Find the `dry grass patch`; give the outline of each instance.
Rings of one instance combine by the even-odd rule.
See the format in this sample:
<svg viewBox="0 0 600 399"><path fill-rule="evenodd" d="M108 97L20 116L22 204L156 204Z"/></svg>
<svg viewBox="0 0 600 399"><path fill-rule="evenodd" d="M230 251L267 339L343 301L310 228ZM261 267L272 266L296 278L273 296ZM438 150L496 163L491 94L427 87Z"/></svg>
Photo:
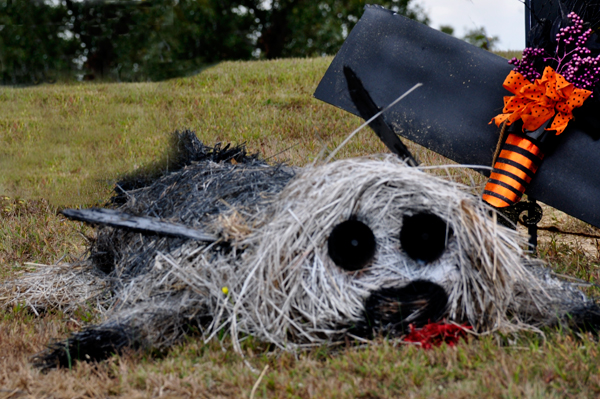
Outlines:
<svg viewBox="0 0 600 399"><path fill-rule="evenodd" d="M508 346L509 337L487 336L452 348L444 346L430 350L423 350L381 339L376 340L366 347L347 347L335 351L320 349L297 355L273 351L258 343L249 341L243 345L244 359L225 344L223 348L215 341L208 344L193 340L178 346L165 356L150 356L144 353L132 353L114 357L99 364L80 364L72 370L56 370L43 374L29 366L28 357L43 347L43 339L61 331L60 324L51 317L46 320L15 320L3 323L2 337L7 337L14 346L10 347L1 341L0 397L54 397L58 398L99 397L248 398L256 384L255 398L391 398L395 397L438 398L522 397L533 398L564 397L592 397L600 394L600 355L596 342L586 337L581 339L555 334L547 341L538 336L519 336ZM259 381L259 374L266 369L264 376Z"/></svg>
<svg viewBox="0 0 600 399"><path fill-rule="evenodd" d="M73 262L80 256L84 255L88 241L93 234L93 229L81 223L74 223L57 214L58 208L49 204L46 199L32 200L27 200L11 198L7 196L0 196L0 265L0 281L13 276L17 272L35 267L34 263L41 264L54 264L60 262Z"/></svg>

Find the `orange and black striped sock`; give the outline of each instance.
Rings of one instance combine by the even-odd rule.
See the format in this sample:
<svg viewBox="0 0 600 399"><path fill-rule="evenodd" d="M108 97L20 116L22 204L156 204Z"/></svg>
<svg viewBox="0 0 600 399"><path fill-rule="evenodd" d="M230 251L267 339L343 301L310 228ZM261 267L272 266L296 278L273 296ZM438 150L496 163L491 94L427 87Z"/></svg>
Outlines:
<svg viewBox="0 0 600 399"><path fill-rule="evenodd" d="M483 200L492 206L500 208L509 206L518 202L523 194L538 168L544 156L539 147L526 137L516 135L511 133L507 138L498 157L483 193Z"/></svg>

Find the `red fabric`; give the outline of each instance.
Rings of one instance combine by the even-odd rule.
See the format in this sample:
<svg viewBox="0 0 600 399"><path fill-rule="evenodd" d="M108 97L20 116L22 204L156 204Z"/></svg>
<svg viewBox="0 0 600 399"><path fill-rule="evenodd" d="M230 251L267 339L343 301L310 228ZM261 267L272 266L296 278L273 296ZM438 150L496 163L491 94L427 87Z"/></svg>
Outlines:
<svg viewBox="0 0 600 399"><path fill-rule="evenodd" d="M409 325L410 333L404 337L404 342L420 343L422 348L429 349L435 346L439 346L444 342L449 346L455 346L461 338L466 339L467 337L467 331L473 328L465 324L465 325L448 324L444 322L440 322L438 323L430 323L419 329L415 328L412 324Z"/></svg>

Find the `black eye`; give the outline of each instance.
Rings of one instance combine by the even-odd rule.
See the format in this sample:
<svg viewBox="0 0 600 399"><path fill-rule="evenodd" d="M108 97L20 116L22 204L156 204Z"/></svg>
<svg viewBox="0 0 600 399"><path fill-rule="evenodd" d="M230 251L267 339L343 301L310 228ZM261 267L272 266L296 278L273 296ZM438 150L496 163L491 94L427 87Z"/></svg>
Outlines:
<svg viewBox="0 0 600 399"><path fill-rule="evenodd" d="M374 235L370 228L365 224L356 220L349 220L336 225L333 229L328 240L328 253L330 257L337 266L349 271L354 271L362 269L373 259L376 249L376 244Z"/></svg>
<svg viewBox="0 0 600 399"><path fill-rule="evenodd" d="M428 213L419 213L412 216L404 217L402 228L400 234L400 240L402 248L412 259L428 262L434 261L440 257L445 250L447 238L446 234L451 235L452 231L447 226L446 222L436 215Z"/></svg>

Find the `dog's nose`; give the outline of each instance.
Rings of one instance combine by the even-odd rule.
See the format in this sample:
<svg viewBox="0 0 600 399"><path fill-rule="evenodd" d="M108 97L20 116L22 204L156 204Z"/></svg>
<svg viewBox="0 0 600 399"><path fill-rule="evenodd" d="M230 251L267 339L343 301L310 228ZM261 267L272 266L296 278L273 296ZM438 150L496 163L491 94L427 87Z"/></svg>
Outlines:
<svg viewBox="0 0 600 399"><path fill-rule="evenodd" d="M439 321L444 315L448 302L448 295L440 285L426 280L415 280L401 287L384 288L374 292L367 299L365 305L365 325L358 329L362 336L380 332L390 336L398 336L407 333L409 324L417 327L421 327L428 323Z"/></svg>

